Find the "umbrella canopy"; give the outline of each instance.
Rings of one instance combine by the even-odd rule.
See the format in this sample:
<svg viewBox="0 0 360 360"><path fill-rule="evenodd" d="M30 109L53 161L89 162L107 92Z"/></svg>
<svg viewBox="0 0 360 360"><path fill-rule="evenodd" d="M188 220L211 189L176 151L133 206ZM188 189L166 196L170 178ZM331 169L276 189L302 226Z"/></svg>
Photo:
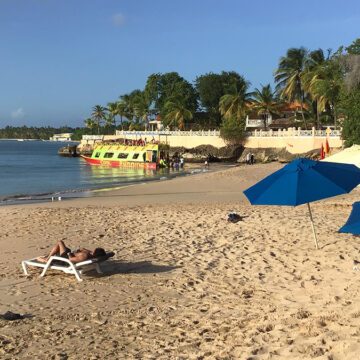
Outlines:
<svg viewBox="0 0 360 360"><path fill-rule="evenodd" d="M318 246L311 211L309 203L315 201L350 192L354 188L360 183L360 170L356 165L325 162L320 162L302 158L293 161L279 170L270 175L243 192L253 205L282 205L295 206L307 203L315 241L316 249Z"/></svg>
<svg viewBox="0 0 360 360"><path fill-rule="evenodd" d="M345 225L339 229L340 234L341 233L351 233L356 235L360 235L360 202L356 202L353 204L353 208L351 213Z"/></svg>
<svg viewBox="0 0 360 360"><path fill-rule="evenodd" d="M356 165L325 162L321 162L300 158L293 161L279 170L270 175L243 192L253 205L284 205L295 206L350 192L354 188L360 183L360 170Z"/></svg>

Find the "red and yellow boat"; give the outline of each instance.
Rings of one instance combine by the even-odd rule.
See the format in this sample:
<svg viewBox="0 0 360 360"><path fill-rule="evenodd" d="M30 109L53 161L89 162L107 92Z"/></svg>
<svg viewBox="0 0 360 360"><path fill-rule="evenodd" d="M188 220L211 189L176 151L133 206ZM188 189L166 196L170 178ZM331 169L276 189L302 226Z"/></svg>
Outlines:
<svg viewBox="0 0 360 360"><path fill-rule="evenodd" d="M85 161L91 165L99 165L113 167L142 168L155 170L158 168L167 166L169 154L169 145L161 143L154 143L142 144L140 145L134 141L130 144L120 144L112 143L110 144L104 143L96 145L90 157L82 155L81 156Z"/></svg>

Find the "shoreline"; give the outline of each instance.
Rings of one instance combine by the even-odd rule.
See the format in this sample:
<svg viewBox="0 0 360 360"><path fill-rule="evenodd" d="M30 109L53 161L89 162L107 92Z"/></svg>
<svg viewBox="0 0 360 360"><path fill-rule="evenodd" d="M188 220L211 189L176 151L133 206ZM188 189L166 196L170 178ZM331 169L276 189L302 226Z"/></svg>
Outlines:
<svg viewBox="0 0 360 360"><path fill-rule="evenodd" d="M236 167L241 165L234 163L230 163L226 165L222 163L215 163L210 170L206 170L199 164L188 164L184 170L175 172L175 171L164 174L160 177L146 178L140 180L129 182L91 189L79 189L46 193L38 194L0 195L0 207L27 204L37 204L53 202L58 202L59 198L63 201L67 201L77 199L94 197L98 197L103 192L110 192L120 190L127 187L141 185L154 182L172 180L178 178L196 175L208 172L216 172L225 170L229 167Z"/></svg>
<svg viewBox="0 0 360 360"><path fill-rule="evenodd" d="M121 187L117 189L109 188L103 191L92 192L92 196L72 198L60 201L49 201L37 203L13 204L10 208L65 208L94 206L109 207L147 206L173 204L194 204L243 203L247 201L241 190L250 186L259 179L280 168L285 165L274 162L273 163L249 165L237 165L215 171L210 166L210 171L200 172L184 176L180 176L165 180L158 179L147 182L140 182L130 186ZM8 206L0 206L0 210L3 208L8 208ZM216 179L220 180L217 184Z"/></svg>

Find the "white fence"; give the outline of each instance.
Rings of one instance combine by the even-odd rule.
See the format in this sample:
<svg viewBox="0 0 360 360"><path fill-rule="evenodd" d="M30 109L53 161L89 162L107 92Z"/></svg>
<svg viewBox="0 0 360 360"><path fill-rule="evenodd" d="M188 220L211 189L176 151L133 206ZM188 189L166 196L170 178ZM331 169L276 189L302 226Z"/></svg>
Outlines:
<svg viewBox="0 0 360 360"><path fill-rule="evenodd" d="M83 135L82 140L91 141L100 141L109 137L120 137L141 138L150 140L152 136L157 140L160 136L179 137L189 137L189 139L196 137L205 137L220 138L220 131L216 130L200 131L169 131L165 130L159 131L127 131L117 130L115 135L110 136L98 135ZM281 137L326 137L341 138L341 130L336 130L328 128L325 130L316 130L314 127L310 130L305 130L293 128L287 129L280 129L276 131L272 130L261 130L249 131L246 133L248 137L272 137L276 138Z"/></svg>
<svg viewBox="0 0 360 360"><path fill-rule="evenodd" d="M313 137L317 136L318 137L327 137L325 136L334 137L341 137L341 130L336 130L328 128L325 130L316 130L314 127L310 130L305 130L293 128L287 129L280 129L276 131L270 130L265 131L263 130L258 130L247 132L247 136L258 137Z"/></svg>
<svg viewBox="0 0 360 360"><path fill-rule="evenodd" d="M82 135L82 140L91 140L95 141L98 140L102 140L104 139L104 135Z"/></svg>
<svg viewBox="0 0 360 360"><path fill-rule="evenodd" d="M173 131L162 130L160 131L128 131L116 130L116 135L119 136L131 136L148 137L155 136L153 137L160 136L215 136L219 137L220 135L220 131L216 130L200 131L179 131L181 130Z"/></svg>

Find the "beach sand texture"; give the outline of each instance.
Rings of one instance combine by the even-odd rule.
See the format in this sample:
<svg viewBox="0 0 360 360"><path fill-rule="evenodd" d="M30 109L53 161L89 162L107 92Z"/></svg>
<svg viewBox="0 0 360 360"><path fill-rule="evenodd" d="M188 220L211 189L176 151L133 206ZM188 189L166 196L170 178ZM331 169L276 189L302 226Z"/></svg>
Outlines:
<svg viewBox="0 0 360 360"><path fill-rule="evenodd" d="M11 322L0 319L0 359L254 359L360 359L360 273L352 270L353 259L360 259L360 240L348 234L338 234L337 230L344 224L351 210L351 204L359 198L359 191L313 204L312 208L321 250L315 250L306 206L290 207L250 206L241 191L282 166L274 163L237 168L131 187L113 192L103 192L97 197L52 203L5 207L0 208L0 312L10 311L33 315L29 318ZM114 260L103 264L104 275L90 274L79 284L73 276L51 271L42 279L38 278L39 270L32 270L30 278L23 275L20 264L21 260L45 254L54 242L62 239L72 247L82 246L89 247L102 246L117 253ZM227 214L234 210L244 218L238 223L227 223Z"/></svg>

